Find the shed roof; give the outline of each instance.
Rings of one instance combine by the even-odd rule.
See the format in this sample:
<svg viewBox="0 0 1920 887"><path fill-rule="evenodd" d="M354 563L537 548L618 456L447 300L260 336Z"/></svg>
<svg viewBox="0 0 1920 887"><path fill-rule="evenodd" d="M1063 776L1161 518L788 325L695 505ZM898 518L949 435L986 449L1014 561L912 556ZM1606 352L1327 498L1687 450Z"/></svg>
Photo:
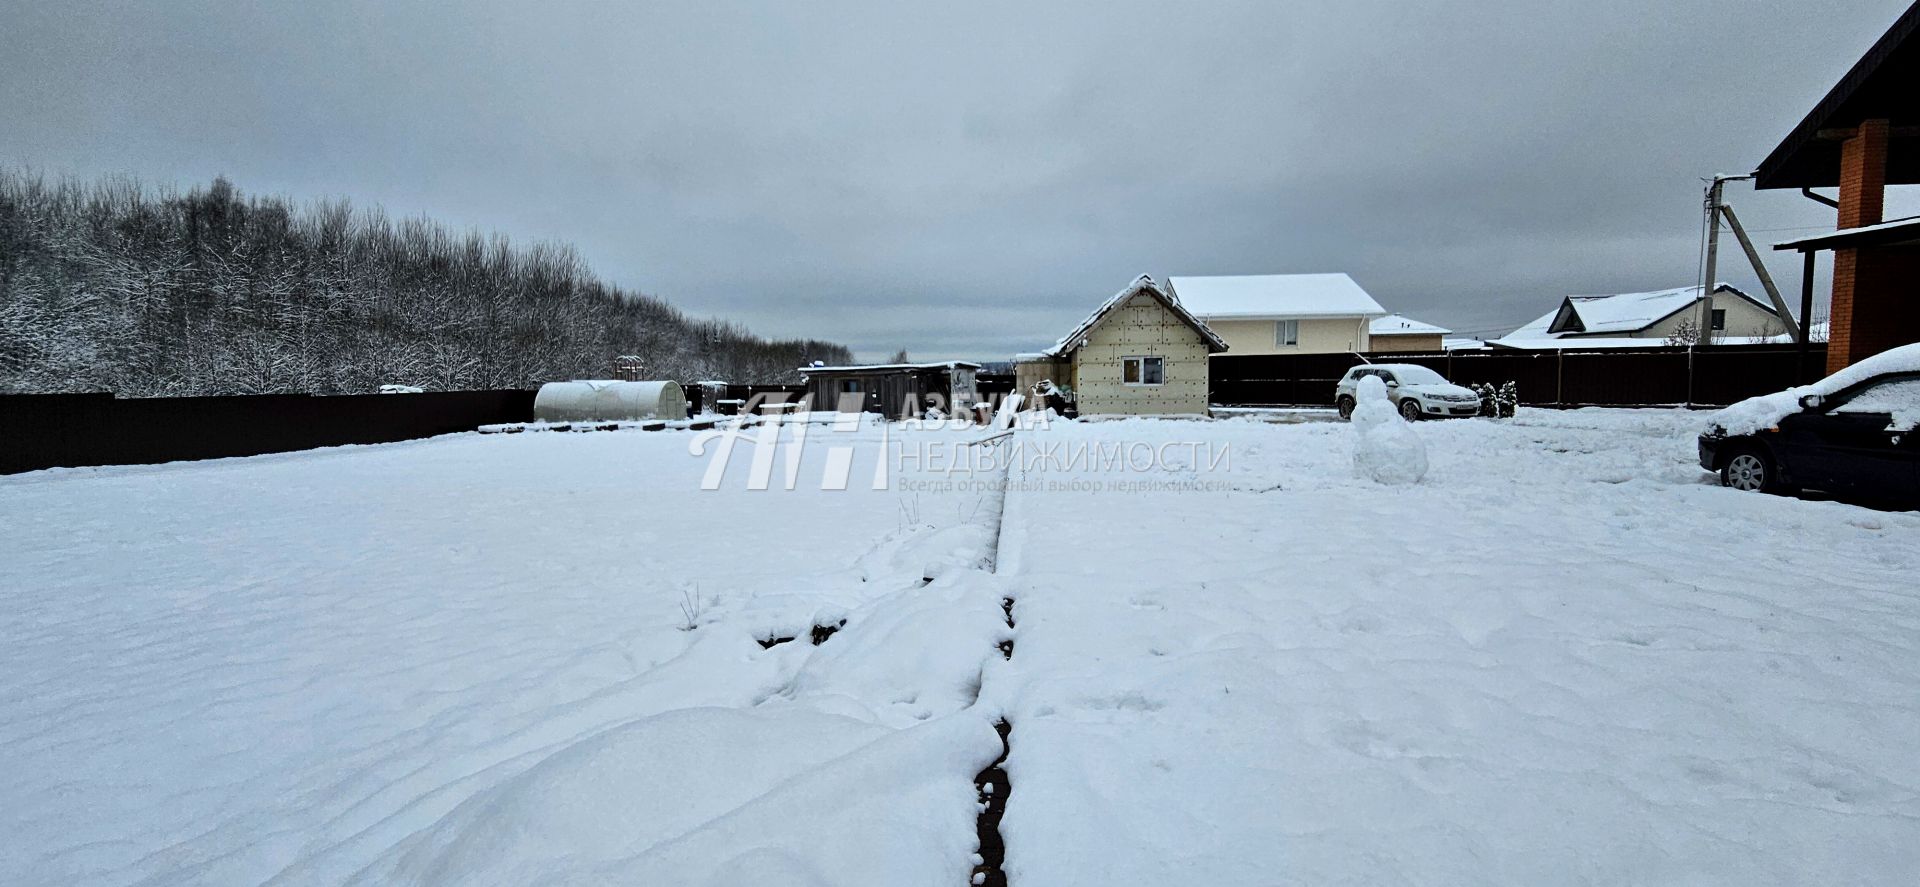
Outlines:
<svg viewBox="0 0 1920 887"><path fill-rule="evenodd" d="M1048 357L1063 357L1078 348L1085 336L1101 323L1112 310L1137 294L1145 293L1159 301L1180 319L1196 331L1206 341L1209 353L1217 353L1227 350L1227 345L1215 332L1180 303L1178 299L1168 294L1150 276L1142 274L1127 287L1111 296L1071 331L1042 353Z"/></svg>
<svg viewBox="0 0 1920 887"><path fill-rule="evenodd" d="M1854 128L1865 120L1884 118L1894 127L1920 125L1920 103L1914 100L1915 83L1920 83L1920 16L1920 2L1915 2L1853 66L1755 170L1755 187L1761 189L1837 186L1841 141L1821 136L1823 130ZM1896 138L1888 148L1886 184L1912 184L1920 181L1920 140Z"/></svg>
<svg viewBox="0 0 1920 887"><path fill-rule="evenodd" d="M1369 328L1370 335L1443 335L1450 334L1452 330L1416 320L1397 314L1392 314L1371 320Z"/></svg>
<svg viewBox="0 0 1920 887"><path fill-rule="evenodd" d="M1802 252L1877 246L1902 246L1920 243L1920 216L1886 222L1874 225L1852 228L1775 244L1773 248L1777 250L1797 250Z"/></svg>
<svg viewBox="0 0 1920 887"><path fill-rule="evenodd" d="M1334 317L1382 317L1388 312L1349 276L1343 273L1316 274L1294 274L1178 277L1170 278L1169 283L1175 297L1194 314L1208 319L1280 319Z"/></svg>

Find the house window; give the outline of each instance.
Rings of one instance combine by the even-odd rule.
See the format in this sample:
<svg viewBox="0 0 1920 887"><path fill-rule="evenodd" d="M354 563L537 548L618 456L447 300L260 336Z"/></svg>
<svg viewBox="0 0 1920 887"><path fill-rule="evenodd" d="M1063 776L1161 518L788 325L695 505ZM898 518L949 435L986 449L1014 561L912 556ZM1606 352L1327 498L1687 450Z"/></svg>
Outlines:
<svg viewBox="0 0 1920 887"><path fill-rule="evenodd" d="M1711 327L1713 331L1724 331L1726 322L1726 309L1714 309L1712 312L1711 323Z"/></svg>
<svg viewBox="0 0 1920 887"><path fill-rule="evenodd" d="M1123 357L1123 383L1129 385L1157 386L1164 384L1164 358L1152 356Z"/></svg>
<svg viewBox="0 0 1920 887"><path fill-rule="evenodd" d="M1298 320L1282 320L1275 322L1275 346L1292 346L1298 344Z"/></svg>

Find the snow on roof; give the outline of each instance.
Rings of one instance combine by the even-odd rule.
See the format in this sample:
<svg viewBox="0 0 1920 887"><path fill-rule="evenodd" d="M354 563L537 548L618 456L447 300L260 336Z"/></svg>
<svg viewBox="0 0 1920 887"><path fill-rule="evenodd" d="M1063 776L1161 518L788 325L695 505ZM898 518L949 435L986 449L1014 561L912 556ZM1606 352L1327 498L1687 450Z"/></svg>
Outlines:
<svg viewBox="0 0 1920 887"><path fill-rule="evenodd" d="M1486 344L1497 349L1528 350L1595 350L1663 347L1667 345L1666 340L1661 338L1607 337L1580 336L1564 337L1549 335L1533 337L1509 336L1488 340Z"/></svg>
<svg viewBox="0 0 1920 887"><path fill-rule="evenodd" d="M1419 321L1397 314L1390 314L1370 321L1370 335L1448 335L1452 330Z"/></svg>
<svg viewBox="0 0 1920 887"><path fill-rule="evenodd" d="M1179 300L1165 292L1150 276L1142 274L1127 287L1111 296L1069 333L1043 352L1046 357L1060 357L1069 354L1078 347L1084 337L1096 327L1111 310L1137 294L1144 292L1153 296L1201 335L1207 341L1210 354L1227 350L1227 345L1216 333L1184 307Z"/></svg>
<svg viewBox="0 0 1920 887"><path fill-rule="evenodd" d="M1920 342L1902 346L1868 357L1816 382L1774 393L1746 399L1708 416L1709 427L1718 426L1730 435L1748 434L1774 425L1787 416L1798 411L1800 398L1807 395L1830 395L1875 376L1891 373L1920 372Z"/></svg>
<svg viewBox="0 0 1920 887"><path fill-rule="evenodd" d="M1874 225L1862 225L1858 228L1839 228L1839 230L1829 230L1824 234L1814 234L1793 240L1783 240L1774 245L1774 250L1798 250L1804 246L1819 246L1831 240L1844 240L1860 234L1877 234L1886 230L1905 230L1905 228L1920 228L1920 214L1906 219L1895 219Z"/></svg>
<svg viewBox="0 0 1920 887"><path fill-rule="evenodd" d="M1469 337L1443 337L1441 344L1442 350L1448 351L1461 350L1478 350L1487 348L1487 343L1481 339Z"/></svg>
<svg viewBox="0 0 1920 887"><path fill-rule="evenodd" d="M1567 298L1586 333L1629 332L1640 330L1698 301L1701 293L1701 286L1689 286L1680 288L1649 292L1602 295L1574 295Z"/></svg>
<svg viewBox="0 0 1920 887"><path fill-rule="evenodd" d="M1563 337L1547 336L1536 338L1520 338L1508 337L1491 340L1483 344L1499 349L1524 350L1557 350L1570 351L1670 347L1665 339L1646 337ZM1795 344L1798 340L1786 333L1763 336L1715 334L1715 344ZM1814 324L1810 331L1810 342L1825 342L1827 338L1825 321ZM1454 346L1446 344L1457 340L1443 340L1443 349L1454 350Z"/></svg>
<svg viewBox="0 0 1920 887"><path fill-rule="evenodd" d="M1637 332L1695 303L1700 297L1701 286L1695 285L1667 290L1605 295L1573 295L1565 297L1559 306L1505 336L1488 341L1493 346L1521 349L1605 348L1648 347L1649 339L1626 336L1609 337L1595 334ZM1549 332L1562 310L1570 306L1585 331ZM1747 300L1773 314L1773 309L1729 284L1721 283L1714 288L1715 295L1731 294Z"/></svg>
<svg viewBox="0 0 1920 887"><path fill-rule="evenodd" d="M1889 234L1905 232L1913 228L1916 236L1920 236L1920 217L1908 217L1855 228L1844 229L1774 244L1773 249L1780 250L1828 247L1866 238L1871 235Z"/></svg>
<svg viewBox="0 0 1920 887"><path fill-rule="evenodd" d="M812 366L798 368L801 373L826 372L874 371L925 369L942 369L965 368L978 369L981 364L964 361L943 361L945 362L828 366Z"/></svg>
<svg viewBox="0 0 1920 887"><path fill-rule="evenodd" d="M1170 278L1169 283L1176 299L1201 318L1279 319L1328 317L1380 317L1388 313L1363 289L1345 273L1181 277Z"/></svg>

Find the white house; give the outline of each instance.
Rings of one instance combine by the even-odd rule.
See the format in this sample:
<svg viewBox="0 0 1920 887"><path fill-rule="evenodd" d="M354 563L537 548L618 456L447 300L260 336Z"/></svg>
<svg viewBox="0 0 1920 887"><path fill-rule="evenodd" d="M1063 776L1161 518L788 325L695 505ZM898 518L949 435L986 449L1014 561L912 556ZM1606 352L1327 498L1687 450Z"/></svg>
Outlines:
<svg viewBox="0 0 1920 887"><path fill-rule="evenodd" d="M1180 277L1168 280L1173 296L1224 340L1234 355L1365 352L1370 349L1370 322L1388 314L1377 302L1345 273Z"/></svg>
<svg viewBox="0 0 1920 887"><path fill-rule="evenodd" d="M1414 353L1437 352L1443 350L1443 337L1450 335L1452 330L1396 314L1390 314L1371 321L1369 327L1370 351L1376 353Z"/></svg>
<svg viewBox="0 0 1920 887"><path fill-rule="evenodd" d="M1574 295L1565 297L1555 309L1503 337L1488 342L1492 347L1525 350L1550 350L1568 348L1615 348L1656 346L1689 338L1698 339L1700 327L1711 326L1713 342L1777 341L1784 337L1784 327L1774 309L1730 285L1721 283L1715 286L1711 321L1701 315L1705 308L1700 285L1648 292L1601 295Z"/></svg>

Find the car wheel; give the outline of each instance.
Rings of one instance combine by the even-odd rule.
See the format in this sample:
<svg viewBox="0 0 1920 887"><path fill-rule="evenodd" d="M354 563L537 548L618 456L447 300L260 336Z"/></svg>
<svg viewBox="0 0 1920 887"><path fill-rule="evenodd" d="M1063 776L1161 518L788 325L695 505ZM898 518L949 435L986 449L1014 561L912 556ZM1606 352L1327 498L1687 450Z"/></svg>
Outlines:
<svg viewBox="0 0 1920 887"><path fill-rule="evenodd" d="M1779 492L1782 486L1778 481L1775 465L1766 453L1754 447L1748 446L1735 451L1722 466L1720 473L1723 485L1734 490L1757 492Z"/></svg>
<svg viewBox="0 0 1920 887"><path fill-rule="evenodd" d="M1399 405L1399 411L1402 417L1410 422L1420 420L1423 414L1420 402L1415 397L1407 397L1402 399Z"/></svg>
<svg viewBox="0 0 1920 887"><path fill-rule="evenodd" d="M1350 420L1355 407L1355 401L1354 397L1342 395L1337 400L1336 404L1339 417L1342 420Z"/></svg>

